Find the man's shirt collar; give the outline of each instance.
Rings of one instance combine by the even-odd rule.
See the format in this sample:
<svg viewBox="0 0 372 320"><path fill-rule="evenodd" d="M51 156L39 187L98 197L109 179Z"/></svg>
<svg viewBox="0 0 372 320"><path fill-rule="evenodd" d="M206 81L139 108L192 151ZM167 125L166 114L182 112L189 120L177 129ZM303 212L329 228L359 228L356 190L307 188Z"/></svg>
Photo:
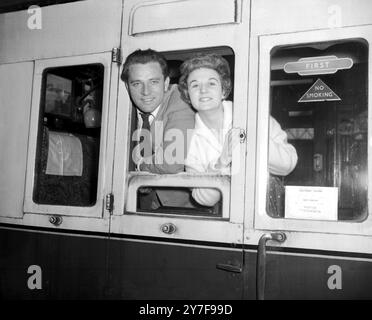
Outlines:
<svg viewBox="0 0 372 320"><path fill-rule="evenodd" d="M153 121L156 117L160 109L161 105L159 105L154 111L150 113L149 119L150 125L151 125ZM139 128L142 128L142 120L141 113L142 113L137 107L136 109L137 113L138 125Z"/></svg>

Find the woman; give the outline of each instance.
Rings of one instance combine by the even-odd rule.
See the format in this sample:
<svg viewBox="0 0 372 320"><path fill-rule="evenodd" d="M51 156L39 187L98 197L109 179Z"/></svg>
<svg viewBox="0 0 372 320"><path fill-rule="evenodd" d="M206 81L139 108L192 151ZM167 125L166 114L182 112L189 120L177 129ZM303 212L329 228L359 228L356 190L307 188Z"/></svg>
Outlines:
<svg viewBox="0 0 372 320"><path fill-rule="evenodd" d="M187 60L181 66L181 76L179 82L179 86L182 98L193 106L197 112L195 116L195 129L192 135L185 163L187 172L197 173L211 172L225 174L230 174L232 152L239 143L239 130L232 128L232 101L225 101L231 90L230 68L226 60L219 55L201 53ZM297 162L297 155L293 146L287 143L287 136L274 119L270 116L269 171L278 175L287 175L293 170ZM219 190L204 188L193 188L192 197L199 203L206 206L214 206L221 198Z"/></svg>

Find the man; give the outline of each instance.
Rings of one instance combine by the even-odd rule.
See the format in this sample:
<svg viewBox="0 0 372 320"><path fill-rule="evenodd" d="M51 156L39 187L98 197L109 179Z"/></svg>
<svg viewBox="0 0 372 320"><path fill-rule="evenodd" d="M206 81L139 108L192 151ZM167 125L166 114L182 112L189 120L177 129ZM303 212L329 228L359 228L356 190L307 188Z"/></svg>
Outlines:
<svg viewBox="0 0 372 320"><path fill-rule="evenodd" d="M187 129L194 129L194 112L189 105L181 99L177 85L169 86L168 66L163 56L154 50L138 50L129 55L124 64L121 78L125 83L129 94L135 108L136 124L137 130L132 137L138 141L131 154L137 170L160 174L180 173L184 171L184 161L187 151ZM143 193L140 199L141 208L151 209L155 210L161 206L174 206L178 207L189 206L189 192L169 188L165 190L159 190Z"/></svg>

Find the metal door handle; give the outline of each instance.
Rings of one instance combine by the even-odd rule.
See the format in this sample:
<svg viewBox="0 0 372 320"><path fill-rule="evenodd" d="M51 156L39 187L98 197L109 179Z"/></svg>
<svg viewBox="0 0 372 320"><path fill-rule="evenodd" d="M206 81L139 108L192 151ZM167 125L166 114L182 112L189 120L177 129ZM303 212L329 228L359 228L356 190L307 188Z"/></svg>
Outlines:
<svg viewBox="0 0 372 320"><path fill-rule="evenodd" d="M274 232L272 233L263 234L260 239L258 245L257 259L256 270L256 298L259 300L264 300L265 289L266 271L266 244L268 240L276 241L281 243L285 241L286 237L285 233L281 232Z"/></svg>
<svg viewBox="0 0 372 320"><path fill-rule="evenodd" d="M240 265L226 264L222 263L218 263L216 266L216 268L224 271L235 273L241 273L242 271L242 267Z"/></svg>

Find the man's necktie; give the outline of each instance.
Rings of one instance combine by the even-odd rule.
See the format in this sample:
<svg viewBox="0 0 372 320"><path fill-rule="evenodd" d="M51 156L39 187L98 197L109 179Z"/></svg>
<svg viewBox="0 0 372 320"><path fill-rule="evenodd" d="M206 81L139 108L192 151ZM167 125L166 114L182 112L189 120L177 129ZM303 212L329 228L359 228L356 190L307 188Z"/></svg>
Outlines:
<svg viewBox="0 0 372 320"><path fill-rule="evenodd" d="M141 131L143 131L140 137L140 139L139 143L141 143L144 141L144 137L146 134L146 136L150 135L150 126L149 117L151 113L140 113L141 117L143 121ZM141 156L144 157L144 148L142 148L141 151ZM145 134L145 130L149 131Z"/></svg>
<svg viewBox="0 0 372 320"><path fill-rule="evenodd" d="M141 116L143 121L142 128L142 130L146 130L150 131L150 126L149 117L151 113L140 113Z"/></svg>

